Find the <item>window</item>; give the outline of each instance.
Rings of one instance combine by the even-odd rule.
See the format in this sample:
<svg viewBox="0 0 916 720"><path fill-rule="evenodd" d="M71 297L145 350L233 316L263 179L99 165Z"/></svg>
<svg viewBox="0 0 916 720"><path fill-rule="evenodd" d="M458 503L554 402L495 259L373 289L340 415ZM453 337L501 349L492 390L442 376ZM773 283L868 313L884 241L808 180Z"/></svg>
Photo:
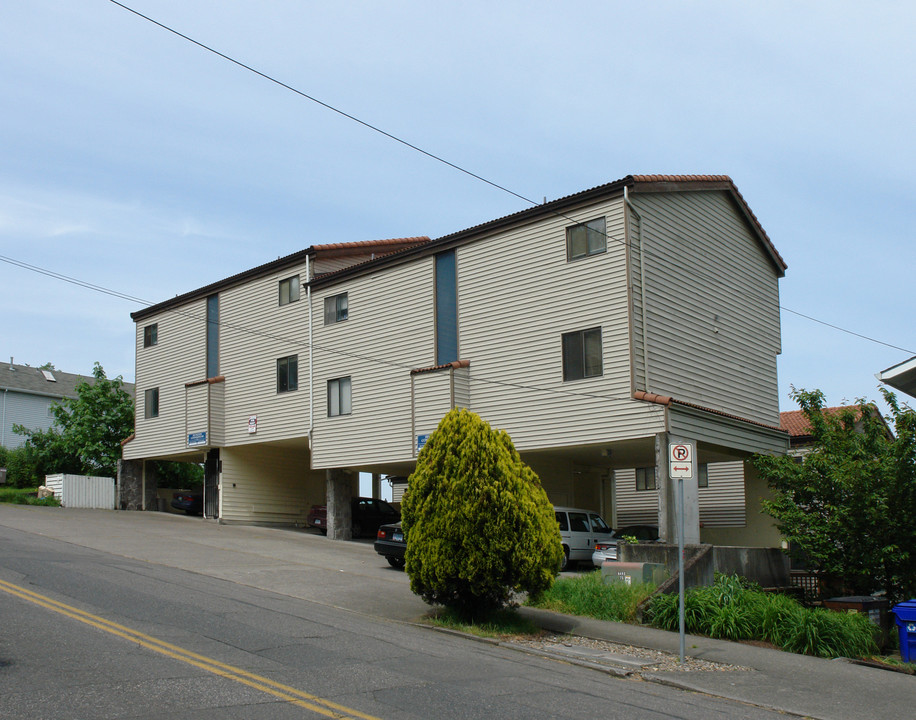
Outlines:
<svg viewBox="0 0 916 720"><path fill-rule="evenodd" d="M144 328L144 347L150 347L158 344L158 324L152 324Z"/></svg>
<svg viewBox="0 0 916 720"><path fill-rule="evenodd" d="M344 321L348 319L348 293L341 293L324 299L324 307L325 325L331 324Z"/></svg>
<svg viewBox="0 0 916 720"><path fill-rule="evenodd" d="M218 376L219 372L219 359L218 355L219 347L219 299L218 295L212 295L207 298L206 304L207 308L206 331L206 371L208 379Z"/></svg>
<svg viewBox="0 0 916 720"><path fill-rule="evenodd" d="M636 491L655 490L657 487L656 482L655 467L643 467L641 468L636 468Z"/></svg>
<svg viewBox="0 0 916 720"><path fill-rule="evenodd" d="M603 374L602 361L602 348L601 327L564 334L562 340L563 380L568 381L599 376Z"/></svg>
<svg viewBox="0 0 916 720"><path fill-rule="evenodd" d="M606 252L606 227L605 218L603 217L591 221L566 228L567 257L568 261Z"/></svg>
<svg viewBox="0 0 916 720"><path fill-rule="evenodd" d="M702 488L706 488L709 486L708 469L708 464L704 463L700 463L698 466L698 487Z"/></svg>
<svg viewBox="0 0 916 720"><path fill-rule="evenodd" d="M279 281L279 305L282 306L293 302L297 302L300 298L300 290L299 275Z"/></svg>
<svg viewBox="0 0 916 720"><path fill-rule="evenodd" d="M349 376L328 381L328 416L330 417L351 414L351 380Z"/></svg>
<svg viewBox="0 0 916 720"><path fill-rule="evenodd" d="M144 394L144 415L146 419L159 417L159 387L147 389Z"/></svg>
<svg viewBox="0 0 916 720"><path fill-rule="evenodd" d="M293 355L277 359L277 392L279 393L298 390L298 355Z"/></svg>
<svg viewBox="0 0 916 720"><path fill-rule="evenodd" d="M452 250L435 255L435 315L436 337L436 364L441 365L459 360L458 335L458 315L456 261L455 250Z"/></svg>

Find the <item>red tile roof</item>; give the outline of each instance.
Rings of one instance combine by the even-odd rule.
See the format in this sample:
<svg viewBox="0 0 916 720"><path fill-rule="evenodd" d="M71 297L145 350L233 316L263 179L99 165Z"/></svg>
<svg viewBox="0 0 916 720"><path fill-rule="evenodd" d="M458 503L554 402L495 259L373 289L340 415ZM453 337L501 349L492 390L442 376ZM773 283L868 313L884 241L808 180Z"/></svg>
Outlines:
<svg viewBox="0 0 916 720"><path fill-rule="evenodd" d="M780 413L780 426L785 430L793 437L805 437L810 436L811 432L810 423L802 410L788 411ZM838 406L834 407L823 408L823 412L828 415L837 415L844 410L853 409L858 420L859 410L858 406Z"/></svg>

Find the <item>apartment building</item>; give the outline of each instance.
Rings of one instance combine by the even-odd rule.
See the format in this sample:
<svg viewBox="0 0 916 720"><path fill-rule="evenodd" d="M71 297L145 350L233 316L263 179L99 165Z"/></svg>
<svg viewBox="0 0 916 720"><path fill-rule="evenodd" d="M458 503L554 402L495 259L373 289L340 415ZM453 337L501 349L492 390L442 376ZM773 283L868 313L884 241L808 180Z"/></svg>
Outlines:
<svg viewBox="0 0 916 720"><path fill-rule="evenodd" d="M597 508L611 519L615 513L615 472L653 466L662 509L672 503L664 458L671 437L693 442L698 463L741 463L751 452L786 452L788 436L780 429L775 360L780 351L778 281L787 267L731 180L725 176L631 176L436 239L418 238L316 246L132 314L137 327L137 435L123 447L125 461L160 459L199 461L209 457L207 514L225 522L300 523L313 503L334 502L354 491L357 472L408 476L427 437L450 407L466 406L511 435L524 460L538 473L553 503ZM697 477L688 482L687 502L696 507ZM689 540L700 533L697 517L684 536ZM670 510L661 510L660 521L667 534Z"/></svg>

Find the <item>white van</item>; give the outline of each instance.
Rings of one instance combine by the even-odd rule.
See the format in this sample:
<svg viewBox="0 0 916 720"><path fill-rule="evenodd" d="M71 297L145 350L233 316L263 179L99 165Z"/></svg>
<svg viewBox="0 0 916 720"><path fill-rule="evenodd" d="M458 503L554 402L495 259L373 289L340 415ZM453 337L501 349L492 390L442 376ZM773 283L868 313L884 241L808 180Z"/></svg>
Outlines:
<svg viewBox="0 0 916 720"><path fill-rule="evenodd" d="M564 507L555 507L555 516L559 525L564 554L561 570L566 569L580 560L591 560L597 542L607 540L613 536L613 530L608 526L597 512L584 509Z"/></svg>

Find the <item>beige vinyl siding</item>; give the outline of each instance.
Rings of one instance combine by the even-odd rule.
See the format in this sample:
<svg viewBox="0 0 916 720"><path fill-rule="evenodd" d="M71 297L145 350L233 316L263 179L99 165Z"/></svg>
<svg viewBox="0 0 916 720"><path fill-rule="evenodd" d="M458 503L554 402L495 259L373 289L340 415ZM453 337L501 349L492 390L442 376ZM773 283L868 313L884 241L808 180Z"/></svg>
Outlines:
<svg viewBox="0 0 916 720"><path fill-rule="evenodd" d="M217 447L221 446L225 444L225 382L220 382L216 383L208 383L210 415L210 434L209 441L210 445Z"/></svg>
<svg viewBox="0 0 916 720"><path fill-rule="evenodd" d="M201 299L171 311L166 311L144 319L136 324L136 381L135 438L125 445L123 455L125 459L165 457L196 452L187 448L185 405L185 385L190 382L204 380L206 373L206 301ZM159 387L159 417L145 419L145 390ZM158 323L158 344L143 348L143 327L154 323Z"/></svg>
<svg viewBox="0 0 916 720"><path fill-rule="evenodd" d="M627 208L627 237L629 258L628 262L630 305L632 379L633 390L646 390L644 329L643 314L643 287L642 226L641 221L631 209Z"/></svg>
<svg viewBox="0 0 916 720"><path fill-rule="evenodd" d="M776 358L780 350L779 300L776 268L726 193L715 191L632 195L632 199L642 217L641 231L646 274L647 336L649 361L647 390L775 426L779 423ZM634 293L634 318L639 317L642 309L638 293Z"/></svg>
<svg viewBox="0 0 916 720"><path fill-rule="evenodd" d="M336 271L364 262L371 260L379 255L385 253L367 253L349 255L335 258L320 257L316 258L313 268L313 273L315 276Z"/></svg>
<svg viewBox="0 0 916 720"><path fill-rule="evenodd" d="M468 367L455 368L452 372L452 377L454 397L454 407L471 409L471 369Z"/></svg>
<svg viewBox="0 0 916 720"><path fill-rule="evenodd" d="M699 519L702 527L742 527L746 524L744 466L742 461L714 463L708 464L708 487L698 489L699 495Z"/></svg>
<svg viewBox="0 0 916 720"><path fill-rule="evenodd" d="M279 282L293 275L306 276L305 263L284 268L273 274L224 291L220 296L220 370L225 379L224 420L226 446L259 443L290 438L307 438L309 424L308 351L308 301L306 292L300 292L300 300L280 307L278 297ZM297 355L298 390L277 393L277 359ZM257 433L248 433L249 417L257 415Z"/></svg>
<svg viewBox="0 0 916 720"><path fill-rule="evenodd" d="M414 442L417 435L428 435L434 431L443 417L451 408L451 373L449 369L442 369L437 371L420 373L412 376L414 411Z"/></svg>
<svg viewBox="0 0 916 720"><path fill-rule="evenodd" d="M198 383L186 387L185 392L186 414L186 421L185 434L188 435L192 433L207 432L208 445L212 443L212 438L209 432L210 423L209 410L209 383Z"/></svg>
<svg viewBox="0 0 916 720"><path fill-rule="evenodd" d="M631 401L629 318L622 202L621 198L566 213L567 217L552 217L458 248L459 341L461 358L471 362L471 408L493 425L509 432L519 450L606 442L617 438L649 436L663 429L663 408ZM564 383L561 335L596 327L601 327L603 375ZM566 227L606 216L607 252L567 262Z"/></svg>
<svg viewBox="0 0 916 720"><path fill-rule="evenodd" d="M434 366L433 257L425 257L411 262L320 289L313 293L315 426L312 463L315 468L351 467L412 460L415 441L412 430L410 370ZM328 418L327 381L347 376L351 378L352 414ZM326 325L322 322L324 297L348 292L349 313L347 321Z"/></svg>
<svg viewBox="0 0 916 720"><path fill-rule="evenodd" d="M325 503L325 472L313 472L308 469L308 453L274 445L221 448L220 455L222 466L220 520L226 522L236 522L278 524L304 524L311 505Z"/></svg>
<svg viewBox="0 0 916 720"><path fill-rule="evenodd" d="M658 507L659 498L657 490L648 490L636 491L636 485L635 468L625 468L614 471L616 509L615 514L617 527L641 524L658 525Z"/></svg>

